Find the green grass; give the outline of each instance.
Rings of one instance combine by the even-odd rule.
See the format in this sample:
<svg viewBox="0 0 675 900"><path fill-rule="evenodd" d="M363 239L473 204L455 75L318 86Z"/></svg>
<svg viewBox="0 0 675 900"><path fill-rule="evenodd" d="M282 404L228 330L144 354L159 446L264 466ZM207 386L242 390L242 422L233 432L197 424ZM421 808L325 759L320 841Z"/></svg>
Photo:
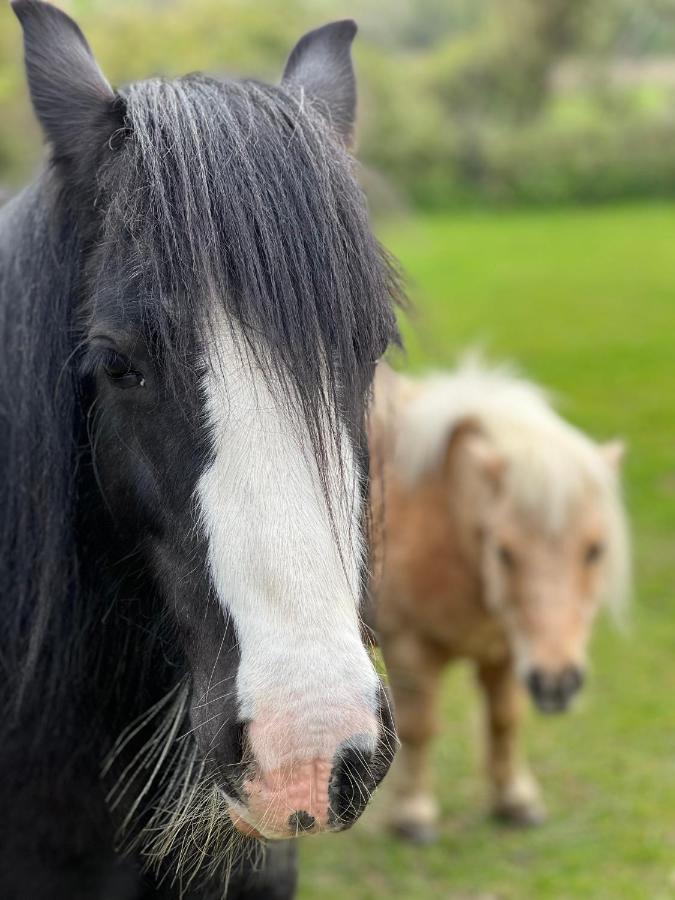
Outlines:
<svg viewBox="0 0 675 900"><path fill-rule="evenodd" d="M443 807L442 839L433 847L417 850L393 841L377 828L377 804L350 833L302 841L301 898L308 900L403 898L407 900L620 900L664 900L675 897L675 240L675 207L645 206L594 210L421 217L381 229L386 244L399 256L410 278L418 312L414 328L407 324L408 367L451 366L461 348L479 342L491 357L514 359L527 374L558 392L565 414L599 438L624 435L629 445L625 480L636 545L636 591L631 630L624 637L602 622L593 645L593 675L580 707L564 718L540 720L530 715L527 737L532 764L543 785L552 819L539 831L507 832L486 821L477 737L479 714L468 674L460 669L449 674L445 699L445 730L436 747L438 785Z"/></svg>

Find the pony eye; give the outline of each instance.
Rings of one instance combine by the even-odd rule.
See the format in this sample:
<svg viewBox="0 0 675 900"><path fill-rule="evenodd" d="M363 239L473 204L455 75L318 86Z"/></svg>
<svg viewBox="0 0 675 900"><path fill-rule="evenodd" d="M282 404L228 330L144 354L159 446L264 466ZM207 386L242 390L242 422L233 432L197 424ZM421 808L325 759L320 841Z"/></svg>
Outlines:
<svg viewBox="0 0 675 900"><path fill-rule="evenodd" d="M498 550L497 550L499 559L505 568L512 569L515 564L515 558L513 553L506 545L499 545Z"/></svg>
<svg viewBox="0 0 675 900"><path fill-rule="evenodd" d="M111 350L107 352L103 365L103 369L110 380L114 383L116 387L125 388L130 388L140 386L144 386L145 382L144 376L139 372L132 369L130 361L125 357L115 351Z"/></svg>
<svg viewBox="0 0 675 900"><path fill-rule="evenodd" d="M591 565L600 559L604 552L604 546L598 542L594 542L589 544L584 553L584 560L587 565Z"/></svg>

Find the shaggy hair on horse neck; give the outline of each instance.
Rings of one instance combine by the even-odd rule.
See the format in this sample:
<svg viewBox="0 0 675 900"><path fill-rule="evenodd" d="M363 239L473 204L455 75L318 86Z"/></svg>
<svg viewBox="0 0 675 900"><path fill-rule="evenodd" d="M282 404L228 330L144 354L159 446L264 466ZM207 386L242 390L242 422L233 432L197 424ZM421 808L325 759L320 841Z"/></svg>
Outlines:
<svg viewBox="0 0 675 900"><path fill-rule="evenodd" d="M353 162L324 117L303 95L249 81L223 82L198 75L174 81L153 80L130 86L119 96L120 130L109 139L113 159L91 175L97 212L73 208L73 193L53 168L0 214L0 227L12 235L0 264L0 466L0 587L3 621L0 661L4 690L16 709L31 685L45 717L57 694L66 694L85 631L94 627L98 608L85 601L78 586L75 472L90 450L83 436L85 412L79 400L83 345L93 303L103 296L122 314L141 321L168 373L194 368L195 330L205 335L220 303L242 332L247 352L288 392L308 427L321 472L326 468L327 441L338 441L341 430L337 409L363 389L370 367L397 336L392 303L402 296L395 270L370 231L363 197L353 178ZM84 279L79 279L83 255L93 246L97 247Z"/></svg>

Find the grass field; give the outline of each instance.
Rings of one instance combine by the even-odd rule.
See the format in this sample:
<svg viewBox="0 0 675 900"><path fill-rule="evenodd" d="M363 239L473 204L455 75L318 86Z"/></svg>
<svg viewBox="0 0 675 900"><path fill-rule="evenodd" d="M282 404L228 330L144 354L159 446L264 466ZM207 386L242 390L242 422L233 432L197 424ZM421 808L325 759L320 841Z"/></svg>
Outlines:
<svg viewBox="0 0 675 900"><path fill-rule="evenodd" d="M636 547L636 592L630 632L623 637L603 622L594 641L592 678L580 706L566 717L538 720L532 713L527 730L531 761L542 782L551 815L550 822L537 831L511 832L493 826L485 817L477 739L478 711L468 674L458 669L448 677L445 699L446 729L435 750L443 811L442 840L424 850L401 845L377 830L377 804L351 832L302 842L301 898L307 900L366 900L395 897L410 900L630 900L666 900L675 894L675 207L653 206L577 211L483 214L413 219L381 230L384 240L405 264L419 312L414 328L406 326L409 368L452 365L459 349L479 341L491 357L515 359L525 372L558 392L564 414L600 438L624 435L630 447L625 472Z"/></svg>

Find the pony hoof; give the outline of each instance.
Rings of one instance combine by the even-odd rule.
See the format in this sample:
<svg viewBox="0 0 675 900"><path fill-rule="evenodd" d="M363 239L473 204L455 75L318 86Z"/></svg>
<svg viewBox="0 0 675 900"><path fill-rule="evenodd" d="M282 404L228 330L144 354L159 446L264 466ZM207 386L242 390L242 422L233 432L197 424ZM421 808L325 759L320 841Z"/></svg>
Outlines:
<svg viewBox="0 0 675 900"><path fill-rule="evenodd" d="M439 837L438 829L433 825L428 823L408 822L400 822L390 826L391 832L397 837L410 843L420 846L425 846L435 843Z"/></svg>
<svg viewBox="0 0 675 900"><path fill-rule="evenodd" d="M493 811L493 816L500 824L514 828L527 828L538 827L544 824L547 819L547 813L543 805L534 803L527 804L523 803L513 803L496 807Z"/></svg>

